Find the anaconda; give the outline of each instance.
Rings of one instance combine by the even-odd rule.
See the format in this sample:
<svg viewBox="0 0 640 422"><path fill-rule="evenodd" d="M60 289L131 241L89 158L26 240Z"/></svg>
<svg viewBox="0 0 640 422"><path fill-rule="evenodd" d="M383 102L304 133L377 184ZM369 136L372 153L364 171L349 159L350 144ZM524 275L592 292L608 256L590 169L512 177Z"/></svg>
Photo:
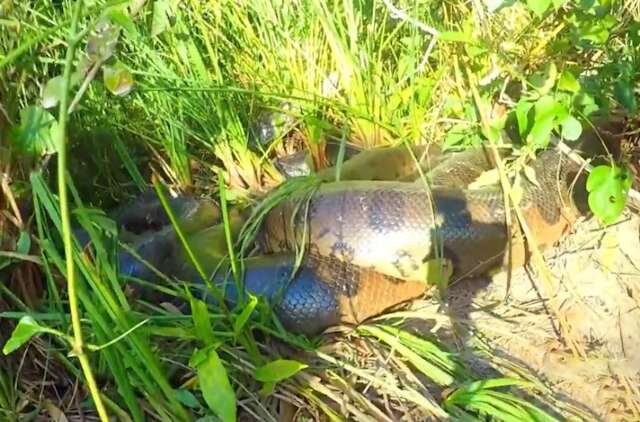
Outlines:
<svg viewBox="0 0 640 422"><path fill-rule="evenodd" d="M259 228L256 240L262 255L246 258L242 293L250 292L271 301L280 320L290 331L313 334L340 323L357 324L390 308L424 294L429 289L433 258L443 258L452 265L452 280L476 276L500 266L507 254L513 267L527 262L527 246L515 216L512 227L507 227L505 203L501 187L496 182L476 189L468 184L494 165L484 149L446 154L424 147L395 147L359 153L343 164L339 181L335 181L336 167L319 172L316 180L322 181L311 195L293 194L267 210ZM521 177L519 206L526 223L541 249L553 245L583 212L582 190L578 189L579 197L572 189L579 169L559 153L550 150L542 152L531 166L536 177ZM170 227L138 242L137 251L147 261L166 273L187 281L198 278ZM207 229L189 231L190 243L209 276L218 268L225 250L224 234L214 211L206 220ZM121 272L146 279L151 274L144 264L126 254L121 254ZM239 293L227 273L223 271L212 277L232 303ZM233 220L234 235L238 234L247 216L236 215ZM297 252L301 247L305 252L300 266L296 266Z"/></svg>

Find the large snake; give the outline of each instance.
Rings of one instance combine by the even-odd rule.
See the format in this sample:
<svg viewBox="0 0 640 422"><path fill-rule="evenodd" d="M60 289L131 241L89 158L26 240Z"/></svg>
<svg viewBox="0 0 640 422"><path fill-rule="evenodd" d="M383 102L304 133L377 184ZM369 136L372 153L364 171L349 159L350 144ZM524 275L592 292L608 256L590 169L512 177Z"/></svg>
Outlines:
<svg viewBox="0 0 640 422"><path fill-rule="evenodd" d="M494 166L488 151L478 150L443 154L433 148L401 146L362 152L345 161L340 170L340 180L336 181L337 167L316 173L316 187L309 193L293 193L266 210L258 227L256 241L262 255L245 258L241 293L250 292L271 301L275 312L286 328L294 332L315 334L331 326L343 323L356 324L399 304L423 295L433 284L433 277L443 276L437 264L450 263L452 281L477 276L504 265L506 257L513 268L527 263L529 245L522 235L521 224L525 224L541 249L552 246L584 211L583 191L581 182L575 183L580 169L557 151L543 151L532 164L527 175L520 177L518 206L525 221L520 221L513 215L511 228L507 226L507 212L502 187L496 182L474 188L471 183ZM206 202L177 201L190 245L209 276L219 265L227 246L217 210ZM142 239L136 245L138 255L164 272L184 280L199 278L171 228L166 228ZM119 259L122 273L148 279L152 274L141 261L124 252ZM239 292L227 272L222 271L212 278L231 302L237 301ZM231 216L233 234L237 236L247 216ZM124 221L139 223L129 207L128 215L119 217ZM157 204L150 213L160 213Z"/></svg>

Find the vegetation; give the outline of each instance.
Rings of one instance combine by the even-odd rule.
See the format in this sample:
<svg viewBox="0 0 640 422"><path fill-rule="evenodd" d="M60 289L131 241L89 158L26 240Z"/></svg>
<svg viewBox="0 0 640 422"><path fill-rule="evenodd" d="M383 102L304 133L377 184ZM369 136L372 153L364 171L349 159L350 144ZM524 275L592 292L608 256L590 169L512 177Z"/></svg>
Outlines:
<svg viewBox="0 0 640 422"><path fill-rule="evenodd" d="M475 372L436 338L423 338L404 330L393 315L313 340L286 333L254 299L235 309L214 308L190 296L172 279L155 288L185 300L191 307L181 314L170 307L131 298L115 267L116 229L102 211L155 185L239 203L278 185L284 179L269 158L295 141L303 142L319 162L320 145L330 139L344 139L366 148L378 145L433 142L451 148L511 142L503 134L512 133L519 165L559 138L571 146L594 117L637 113L636 85L640 66L640 4L609 0L443 1L290 1L272 0L213 2L166 0L4 1L0 2L0 211L0 331L5 355L0 362L0 415L3 420L22 420L47 411L51 417L65 408L128 420L235 420L240 412L264 421L295 415L299 418L386 420L398 414L467 420L556 420L554 402L537 383L499 375L489 378ZM612 223L624 208L632 180L626 160L612 157L594 169L588 183L590 208L605 223ZM89 255L71 233L72 219L87 230L96 249ZM24 220L19 208L32 207L34 219ZM408 311L404 316L420 319L435 318ZM56 382L38 385L44 377Z"/></svg>

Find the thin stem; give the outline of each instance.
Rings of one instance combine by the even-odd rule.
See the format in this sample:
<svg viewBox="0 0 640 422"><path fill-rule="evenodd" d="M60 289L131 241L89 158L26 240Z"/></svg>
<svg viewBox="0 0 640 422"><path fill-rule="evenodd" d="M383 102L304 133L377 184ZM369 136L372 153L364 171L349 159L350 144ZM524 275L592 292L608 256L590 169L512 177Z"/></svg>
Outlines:
<svg viewBox="0 0 640 422"><path fill-rule="evenodd" d="M88 357L84 352L81 322L78 303L77 290L73 254L69 206L68 201L66 181L67 156L66 145L66 130L67 124L70 80L73 60L78 42L77 33L78 23L82 10L83 0L77 0L72 19L68 39L68 47L65 59L65 65L63 75L63 89L59 107L58 129L55 133L55 140L59 147L58 160L58 183L59 197L66 267L67 285L73 332L73 338L72 351L79 359L88 387L101 421L109 421L108 416L101 397L100 392L92 372Z"/></svg>

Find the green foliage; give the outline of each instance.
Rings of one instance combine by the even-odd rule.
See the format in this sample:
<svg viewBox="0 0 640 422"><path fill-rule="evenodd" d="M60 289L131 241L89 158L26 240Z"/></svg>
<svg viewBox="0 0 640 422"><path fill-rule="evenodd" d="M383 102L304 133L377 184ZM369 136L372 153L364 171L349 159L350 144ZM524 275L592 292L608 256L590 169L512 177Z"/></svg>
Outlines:
<svg viewBox="0 0 640 422"><path fill-rule="evenodd" d="M589 176L587 180L587 189L589 193L588 202L591 209L598 218L605 224L611 224L620 216L626 204L629 189L631 188L632 180L629 170L626 166L622 167L615 165L610 166L602 165L594 168Z"/></svg>
<svg viewBox="0 0 640 422"><path fill-rule="evenodd" d="M12 135L14 146L21 151L31 155L39 156L52 154L58 151L58 147L53 140L52 132L56 125L54 116L40 106L30 106L23 109L20 113L20 124L12 129Z"/></svg>
<svg viewBox="0 0 640 422"><path fill-rule="evenodd" d="M7 355L15 351L27 342L34 336L41 333L50 332L50 330L40 325L30 316L24 316L19 321L11 336L4 345L2 350L5 355Z"/></svg>
<svg viewBox="0 0 640 422"><path fill-rule="evenodd" d="M308 365L294 360L279 359L268 363L256 369L254 373L254 378L259 381L267 383L270 382L278 382L284 380L293 376L300 371L308 367Z"/></svg>
<svg viewBox="0 0 640 422"><path fill-rule="evenodd" d="M108 65L103 68L103 81L106 88L112 93L119 96L127 95L133 89L133 77L130 71L121 62L117 62L112 65Z"/></svg>
<svg viewBox="0 0 640 422"><path fill-rule="evenodd" d="M515 422L520 421L555 422L559 420L534 406L528 401L498 390L499 388L511 386L532 387L530 383L508 378L495 379L471 382L457 389L445 399L444 406L454 415L462 419L472 420L467 412L472 411L477 412L481 415L491 416L497 420Z"/></svg>
<svg viewBox="0 0 640 422"><path fill-rule="evenodd" d="M204 349L195 351L190 361L190 366L194 368L197 372L199 385L206 403L223 422L235 422L236 418L236 398L235 393L231 385L225 368L214 346Z"/></svg>

